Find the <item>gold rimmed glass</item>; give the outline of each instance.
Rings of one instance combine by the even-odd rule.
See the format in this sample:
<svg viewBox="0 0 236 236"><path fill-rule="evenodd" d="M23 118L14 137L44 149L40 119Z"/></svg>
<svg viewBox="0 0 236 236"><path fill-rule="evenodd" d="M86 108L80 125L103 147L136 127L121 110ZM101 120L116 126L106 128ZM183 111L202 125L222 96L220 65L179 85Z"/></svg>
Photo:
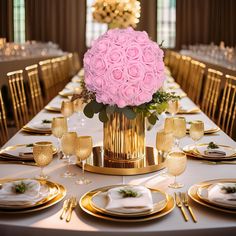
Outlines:
<svg viewBox="0 0 236 236"><path fill-rule="evenodd" d="M35 142L33 148L33 153L34 159L36 163L40 168L41 166L41 171L38 177L37 175L36 178L44 180L50 178L46 175L45 175L43 171L44 167L48 165L52 160L53 156L53 144L50 142Z"/></svg>
<svg viewBox="0 0 236 236"><path fill-rule="evenodd" d="M169 132L173 132L174 128L174 118L172 117L167 117L165 120L164 127L164 131L168 133Z"/></svg>
<svg viewBox="0 0 236 236"><path fill-rule="evenodd" d="M76 181L76 184L87 184L91 183L91 180L85 178L84 171L84 167L86 160L91 154L93 146L92 139L92 137L90 136L79 136L81 137L77 137L75 147L75 153L79 161L82 162L82 177Z"/></svg>
<svg viewBox="0 0 236 236"><path fill-rule="evenodd" d="M173 120L174 127L173 132L173 134L176 140L176 147L179 148L180 148L180 147L179 143L182 138L186 136L186 119L183 117L174 117Z"/></svg>
<svg viewBox="0 0 236 236"><path fill-rule="evenodd" d="M73 102L69 101L62 101L61 106L61 113L64 117L68 118L67 119L69 125L69 121L70 115L71 117L74 112L74 107Z"/></svg>
<svg viewBox="0 0 236 236"><path fill-rule="evenodd" d="M67 162L67 168L66 172L64 172L61 176L61 177L66 178L74 177L76 174L72 172L71 172L69 168L71 163L70 158L71 156L75 154L75 146L77 135L77 133L75 132L66 132L68 133L64 133L61 139L61 144L62 152L63 152L65 156L68 161Z"/></svg>
<svg viewBox="0 0 236 236"><path fill-rule="evenodd" d="M74 113L75 111L78 115L78 126L82 126L82 128L85 124L85 119L83 118L82 117L84 106L85 105L82 98L80 98L76 99L74 102L73 100L74 109Z"/></svg>
<svg viewBox="0 0 236 236"><path fill-rule="evenodd" d="M178 113L179 109L179 101L177 100L171 100L168 102L168 106L167 110L171 115L173 117Z"/></svg>
<svg viewBox="0 0 236 236"><path fill-rule="evenodd" d="M174 151L169 153L168 152L166 164L168 173L174 176L175 178L174 183L172 183L168 186L171 188L176 188L174 189L180 188L184 186L184 184L176 182L176 176L178 176L182 174L185 171L187 163L187 158L185 153L180 151Z"/></svg>
<svg viewBox="0 0 236 236"><path fill-rule="evenodd" d="M190 128L189 133L191 138L192 138L194 142L194 146L196 149L196 142L201 139L204 135L204 122L199 120L195 120L197 121L192 121L190 124Z"/></svg>
<svg viewBox="0 0 236 236"><path fill-rule="evenodd" d="M156 147L159 152L160 152L163 157L172 149L174 143L174 139L173 134L172 132L166 132L163 130L164 131L157 132L156 137Z"/></svg>
<svg viewBox="0 0 236 236"><path fill-rule="evenodd" d="M60 157L61 148L60 141L60 140L64 133L66 133L68 130L67 121L65 117L56 117L52 119L52 125L51 127L53 136L57 138L58 142L58 156Z"/></svg>

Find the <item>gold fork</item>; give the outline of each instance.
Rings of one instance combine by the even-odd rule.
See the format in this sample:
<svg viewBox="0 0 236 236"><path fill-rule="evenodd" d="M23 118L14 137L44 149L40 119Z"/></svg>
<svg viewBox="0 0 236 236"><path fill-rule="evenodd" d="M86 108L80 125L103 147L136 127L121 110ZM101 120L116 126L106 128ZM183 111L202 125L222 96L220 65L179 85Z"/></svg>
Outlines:
<svg viewBox="0 0 236 236"><path fill-rule="evenodd" d="M174 193L175 197L175 200L176 204L180 209L186 222L188 221L188 218L184 209L183 205L179 196L177 193Z"/></svg>
<svg viewBox="0 0 236 236"><path fill-rule="evenodd" d="M195 223L197 223L197 220L195 215L194 214L192 209L189 204L188 197L187 193L181 193L181 195L182 201L184 205L189 211L192 218Z"/></svg>
<svg viewBox="0 0 236 236"><path fill-rule="evenodd" d="M77 205L77 201L76 197L72 197L71 200L69 211L68 215L66 219L66 222L70 222L72 214L72 212L75 208Z"/></svg>
<svg viewBox="0 0 236 236"><path fill-rule="evenodd" d="M63 204L63 207L62 212L60 216L61 221L64 217L69 208L70 204L70 199L66 199Z"/></svg>

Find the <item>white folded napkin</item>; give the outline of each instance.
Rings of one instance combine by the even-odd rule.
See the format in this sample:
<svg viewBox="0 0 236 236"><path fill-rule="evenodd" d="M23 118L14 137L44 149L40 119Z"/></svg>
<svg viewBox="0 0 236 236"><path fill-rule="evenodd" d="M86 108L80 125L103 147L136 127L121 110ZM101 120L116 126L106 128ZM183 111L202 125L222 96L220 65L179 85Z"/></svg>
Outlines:
<svg viewBox="0 0 236 236"><path fill-rule="evenodd" d="M37 180L21 180L17 181L7 182L3 184L1 189L0 190L0 205L12 206L31 205L32 205L46 197L48 195L49 191L48 187L42 186L40 184ZM16 193L15 190L15 185L22 183L22 182L27 185L26 191L23 193Z"/></svg>
<svg viewBox="0 0 236 236"><path fill-rule="evenodd" d="M46 131L50 131L51 129L51 123L44 123L41 121L42 122L37 122L28 124L27 127L34 129L42 130Z"/></svg>
<svg viewBox="0 0 236 236"><path fill-rule="evenodd" d="M227 187L225 188L232 187L236 187L236 184L234 183L219 183L212 185L208 190L208 197L209 201L226 205L227 206L231 206L236 207L236 192L234 193L228 193L224 190L221 188Z"/></svg>
<svg viewBox="0 0 236 236"><path fill-rule="evenodd" d="M209 149L208 150L207 145L203 145L205 146L199 146L198 145L197 150L201 155L209 157L228 157L234 154L235 152L234 150L229 148L225 148L221 146L218 147L220 148L214 149ZM215 152L213 151L217 152L218 150L218 155L217 153L214 155L215 154L210 152Z"/></svg>
<svg viewBox="0 0 236 236"><path fill-rule="evenodd" d="M21 157L23 159L32 159L33 155L33 149L32 147L20 146L15 149L9 150L7 150L3 153L16 157Z"/></svg>
<svg viewBox="0 0 236 236"><path fill-rule="evenodd" d="M110 211L124 213L131 213L147 211L152 209L153 208L153 204L152 195L150 190L143 186L126 186L122 187L118 187L110 189L107 193L108 199L108 205L107 203L106 209ZM137 193L137 197L126 197L124 198L122 194L121 195L120 190L131 190Z"/></svg>

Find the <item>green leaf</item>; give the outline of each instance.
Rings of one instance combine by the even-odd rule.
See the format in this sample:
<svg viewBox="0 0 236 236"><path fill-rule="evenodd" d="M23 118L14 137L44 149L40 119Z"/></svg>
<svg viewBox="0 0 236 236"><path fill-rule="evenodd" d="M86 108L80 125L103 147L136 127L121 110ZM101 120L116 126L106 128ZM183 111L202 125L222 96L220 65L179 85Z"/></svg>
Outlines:
<svg viewBox="0 0 236 236"><path fill-rule="evenodd" d="M89 103L85 106L83 111L85 115L89 118L92 118L94 115L93 107L91 103L92 102Z"/></svg>
<svg viewBox="0 0 236 236"><path fill-rule="evenodd" d="M100 111L99 116L99 120L104 123L108 121L108 115L107 117L106 109L104 109Z"/></svg>
<svg viewBox="0 0 236 236"><path fill-rule="evenodd" d="M151 125L155 125L157 120L157 116L153 113L148 117L148 121Z"/></svg>
<svg viewBox="0 0 236 236"><path fill-rule="evenodd" d="M122 111L125 116L129 119L133 119L136 118L136 114L132 109L128 107L124 107L123 109L122 107Z"/></svg>
<svg viewBox="0 0 236 236"><path fill-rule="evenodd" d="M117 107L113 106L107 105L106 108L106 113L109 114L113 114L115 112L116 108Z"/></svg>
<svg viewBox="0 0 236 236"><path fill-rule="evenodd" d="M93 109L93 112L96 113L100 112L102 109L104 105L105 104L99 103L95 100L93 100L92 102L91 100L91 105Z"/></svg>

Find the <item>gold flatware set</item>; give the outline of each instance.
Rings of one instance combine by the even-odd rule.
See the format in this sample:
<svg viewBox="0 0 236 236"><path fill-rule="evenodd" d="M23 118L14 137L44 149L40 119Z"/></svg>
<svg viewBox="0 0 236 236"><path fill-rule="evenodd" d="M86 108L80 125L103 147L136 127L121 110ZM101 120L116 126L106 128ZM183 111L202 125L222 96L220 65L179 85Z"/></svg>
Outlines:
<svg viewBox="0 0 236 236"><path fill-rule="evenodd" d="M63 220L67 213L66 222L70 222L72 215L73 210L75 209L77 205L77 201L76 196L75 198L74 196L70 198L65 200L63 204L62 211L61 216L60 214L60 219Z"/></svg>
<svg viewBox="0 0 236 236"><path fill-rule="evenodd" d="M186 193L180 192L182 193L174 193L175 197L176 204L177 206L181 211L185 221L187 222L189 219L188 220L188 215L186 214L185 207L188 210L195 224L196 222L197 224L197 220L195 214L194 214L192 209L190 205L189 204L188 197L187 193Z"/></svg>

